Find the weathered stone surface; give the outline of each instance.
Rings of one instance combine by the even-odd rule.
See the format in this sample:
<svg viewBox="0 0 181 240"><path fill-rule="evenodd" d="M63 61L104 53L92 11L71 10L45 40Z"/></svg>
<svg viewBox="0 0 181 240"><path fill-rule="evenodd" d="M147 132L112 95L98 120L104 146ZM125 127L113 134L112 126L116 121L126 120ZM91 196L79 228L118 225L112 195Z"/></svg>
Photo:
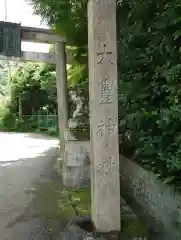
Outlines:
<svg viewBox="0 0 181 240"><path fill-rule="evenodd" d="M94 230L91 218L88 216L76 216L76 217L69 221L68 225L67 225L66 229L57 240L61 239L62 240L80 240L78 239L85 240L93 240L95 239L94 234Z"/></svg>
<svg viewBox="0 0 181 240"><path fill-rule="evenodd" d="M117 236L118 235L114 233L110 234L101 234L95 233L95 231L92 220L91 219L89 216L76 216L74 219L70 220L64 232L60 234L60 235L57 240L118 240Z"/></svg>
<svg viewBox="0 0 181 240"><path fill-rule="evenodd" d="M65 147L65 154L63 167L62 172L64 185L67 187L76 188L85 186L90 184L90 144L89 142L71 141L67 141Z"/></svg>
<svg viewBox="0 0 181 240"><path fill-rule="evenodd" d="M180 193L174 191L174 188L164 184L157 180L154 174L145 170L136 163L129 160L121 156L120 159L120 172L121 180L120 178L121 191L121 211L123 215L132 214L131 208L137 216L143 221L144 219L151 227L149 233L149 240L161 239L165 240L174 239L181 239L181 232L179 228L181 221L181 208L180 210L181 197ZM125 204L128 203L131 209ZM122 198L123 197L127 201L125 202ZM138 180L142 178L142 181Z"/></svg>
<svg viewBox="0 0 181 240"><path fill-rule="evenodd" d="M89 120L89 91L88 87L89 83L86 81L80 85L72 86L69 90L68 100L69 106L69 117L70 115L69 124L69 129L74 137L78 140L81 141L88 141L90 140L90 136L89 125L90 125Z"/></svg>
<svg viewBox="0 0 181 240"><path fill-rule="evenodd" d="M97 230L101 232L107 232L120 230L120 201L119 178L119 162L118 139L118 110L117 87L117 57L116 34L116 0L109 1L105 0L100 1L94 0L89 0L88 7L88 29L89 51L89 85L90 107L90 117L91 155L92 153L91 161L92 165L91 170L92 196L92 218Z"/></svg>
<svg viewBox="0 0 181 240"><path fill-rule="evenodd" d="M56 84L57 90L58 110L58 115L59 129L60 149L61 157L63 160L63 156L65 149L65 142L64 133L67 128L68 130L68 99L67 80L66 60L65 47L65 43L63 42L56 42L56 55L57 59L56 70Z"/></svg>
<svg viewBox="0 0 181 240"><path fill-rule="evenodd" d="M74 141L78 140L74 137L69 129L68 129L64 131L64 137L66 141Z"/></svg>
<svg viewBox="0 0 181 240"><path fill-rule="evenodd" d="M58 240L81 240L85 239L86 233L87 235L86 231L85 231L77 226L76 225L72 225L70 226L62 233L60 235L57 239Z"/></svg>
<svg viewBox="0 0 181 240"><path fill-rule="evenodd" d="M83 99L79 96L77 96L76 91L70 91L69 94L73 102L76 106L76 108L74 112L73 113L72 119L71 117L69 120L69 128L76 128L78 125L77 117L82 116L83 114L82 110L83 104Z"/></svg>
<svg viewBox="0 0 181 240"><path fill-rule="evenodd" d="M154 174L145 170L136 163L129 160L121 156L120 159L120 174L121 196L126 200L126 204L122 199L121 202L122 214L129 214L132 212L126 205L127 202L134 212L140 219L148 222L152 227L149 233L149 240L161 239L165 240L176 239L181 239L181 233L180 229L181 219L181 197L180 193L176 192L173 188L164 184L157 180ZM87 148L87 152L91 149Z"/></svg>
<svg viewBox="0 0 181 240"><path fill-rule="evenodd" d="M136 163L129 160L123 157L120 157L120 177L121 195L127 202L139 218L144 219L148 222L154 231L150 231L150 239L159 239L159 236L163 236L160 238L164 240L171 239L181 239L181 195L172 188L158 180L156 178L154 174L145 170Z"/></svg>
<svg viewBox="0 0 181 240"><path fill-rule="evenodd" d="M94 235L93 233L89 233L83 230L79 227L76 225L72 225L70 226L62 233L60 235L57 239L58 240L108 240L107 238L101 237L96 237L92 235ZM109 240L111 240L110 238Z"/></svg>
<svg viewBox="0 0 181 240"><path fill-rule="evenodd" d="M69 166L81 166L85 164L85 160L91 159L90 158L90 149L89 151L90 144L87 140L87 142L76 141L72 141L70 142L66 142L65 150L66 160L66 165ZM87 157L88 159L85 158ZM89 163L88 161L87 163Z"/></svg>
<svg viewBox="0 0 181 240"><path fill-rule="evenodd" d="M20 24L9 22L0 21L0 54L5 56L12 57L12 56L16 57L20 57L21 55L21 28Z"/></svg>

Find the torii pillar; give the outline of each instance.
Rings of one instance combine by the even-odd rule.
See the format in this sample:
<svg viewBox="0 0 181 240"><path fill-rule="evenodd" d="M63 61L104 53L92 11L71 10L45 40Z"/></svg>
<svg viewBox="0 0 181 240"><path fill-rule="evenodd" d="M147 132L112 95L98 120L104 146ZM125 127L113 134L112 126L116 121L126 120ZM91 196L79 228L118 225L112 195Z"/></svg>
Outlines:
<svg viewBox="0 0 181 240"><path fill-rule="evenodd" d="M56 68L57 88L58 111L59 125L59 132L60 144L60 148L61 158L64 158L65 144L65 132L68 128L68 96L67 77L66 58L65 46L65 42L63 41L57 41L56 44L56 51L57 59Z"/></svg>

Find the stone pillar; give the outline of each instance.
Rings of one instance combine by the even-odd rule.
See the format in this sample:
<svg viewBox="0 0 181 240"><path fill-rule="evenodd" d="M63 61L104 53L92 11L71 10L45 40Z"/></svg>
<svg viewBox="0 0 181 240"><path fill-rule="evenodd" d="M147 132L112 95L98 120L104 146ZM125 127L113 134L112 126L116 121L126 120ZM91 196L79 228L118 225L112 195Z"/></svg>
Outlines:
<svg viewBox="0 0 181 240"><path fill-rule="evenodd" d="M61 157L63 157L65 147L65 143L64 134L65 130L68 129L68 103L67 78L66 59L65 46L65 42L61 41L57 41L59 42L56 42L56 52L57 56L56 71L56 75L57 79L56 83L57 87L57 93L58 107L59 127L60 146L60 150L62 155Z"/></svg>
<svg viewBox="0 0 181 240"><path fill-rule="evenodd" d="M116 20L116 0L89 0L88 7L88 21L89 73L90 110L91 154L92 160L91 174L92 196L92 217L95 227L98 232L105 232L120 231L120 201L119 166L118 128L118 108L117 85L117 67Z"/></svg>
<svg viewBox="0 0 181 240"><path fill-rule="evenodd" d="M22 114L23 116L22 107L22 101L21 97L19 97L18 102L19 112L18 110L19 119L23 120L22 119Z"/></svg>

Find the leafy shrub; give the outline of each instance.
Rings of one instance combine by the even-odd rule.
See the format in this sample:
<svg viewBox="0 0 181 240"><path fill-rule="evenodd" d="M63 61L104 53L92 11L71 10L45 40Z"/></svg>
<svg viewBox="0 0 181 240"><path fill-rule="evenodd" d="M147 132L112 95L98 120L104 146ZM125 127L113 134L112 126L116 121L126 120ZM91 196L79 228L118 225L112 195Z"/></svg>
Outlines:
<svg viewBox="0 0 181 240"><path fill-rule="evenodd" d="M11 112L8 107L6 110L4 110L0 119L0 127L2 130L6 130L6 129L10 131L14 129L15 125L16 118L15 117L13 113L11 113Z"/></svg>
<svg viewBox="0 0 181 240"><path fill-rule="evenodd" d="M58 136L58 129L54 127L50 127L49 129L48 127L48 135L51 136Z"/></svg>
<svg viewBox="0 0 181 240"><path fill-rule="evenodd" d="M123 1L119 2L118 13L118 38L120 39L119 50L119 67L120 71L119 92L119 103L121 144L120 149L122 153L140 162L146 167L153 170L160 176L168 179L165 181L176 182L180 183L181 157L181 92L180 88L181 80L181 66L180 62L181 36L180 30L181 24L181 2L176 0L162 1L161 2L148 0L144 1L139 0Z"/></svg>

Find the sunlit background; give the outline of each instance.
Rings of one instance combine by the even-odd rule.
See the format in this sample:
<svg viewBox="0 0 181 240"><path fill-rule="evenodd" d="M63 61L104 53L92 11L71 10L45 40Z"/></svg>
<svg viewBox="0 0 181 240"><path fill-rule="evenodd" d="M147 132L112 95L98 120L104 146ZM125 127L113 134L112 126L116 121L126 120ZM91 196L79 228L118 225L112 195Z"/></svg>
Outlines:
<svg viewBox="0 0 181 240"><path fill-rule="evenodd" d="M31 6L27 4L25 0L0 0L0 21L4 21L5 19L5 3L7 7L7 21L12 22L19 23L23 26L27 26L41 28L48 28L48 27L45 23L41 23L41 19L40 17L33 14L33 10ZM32 43L22 42L22 50L25 51L44 52L48 52L49 45L48 44L44 44Z"/></svg>

